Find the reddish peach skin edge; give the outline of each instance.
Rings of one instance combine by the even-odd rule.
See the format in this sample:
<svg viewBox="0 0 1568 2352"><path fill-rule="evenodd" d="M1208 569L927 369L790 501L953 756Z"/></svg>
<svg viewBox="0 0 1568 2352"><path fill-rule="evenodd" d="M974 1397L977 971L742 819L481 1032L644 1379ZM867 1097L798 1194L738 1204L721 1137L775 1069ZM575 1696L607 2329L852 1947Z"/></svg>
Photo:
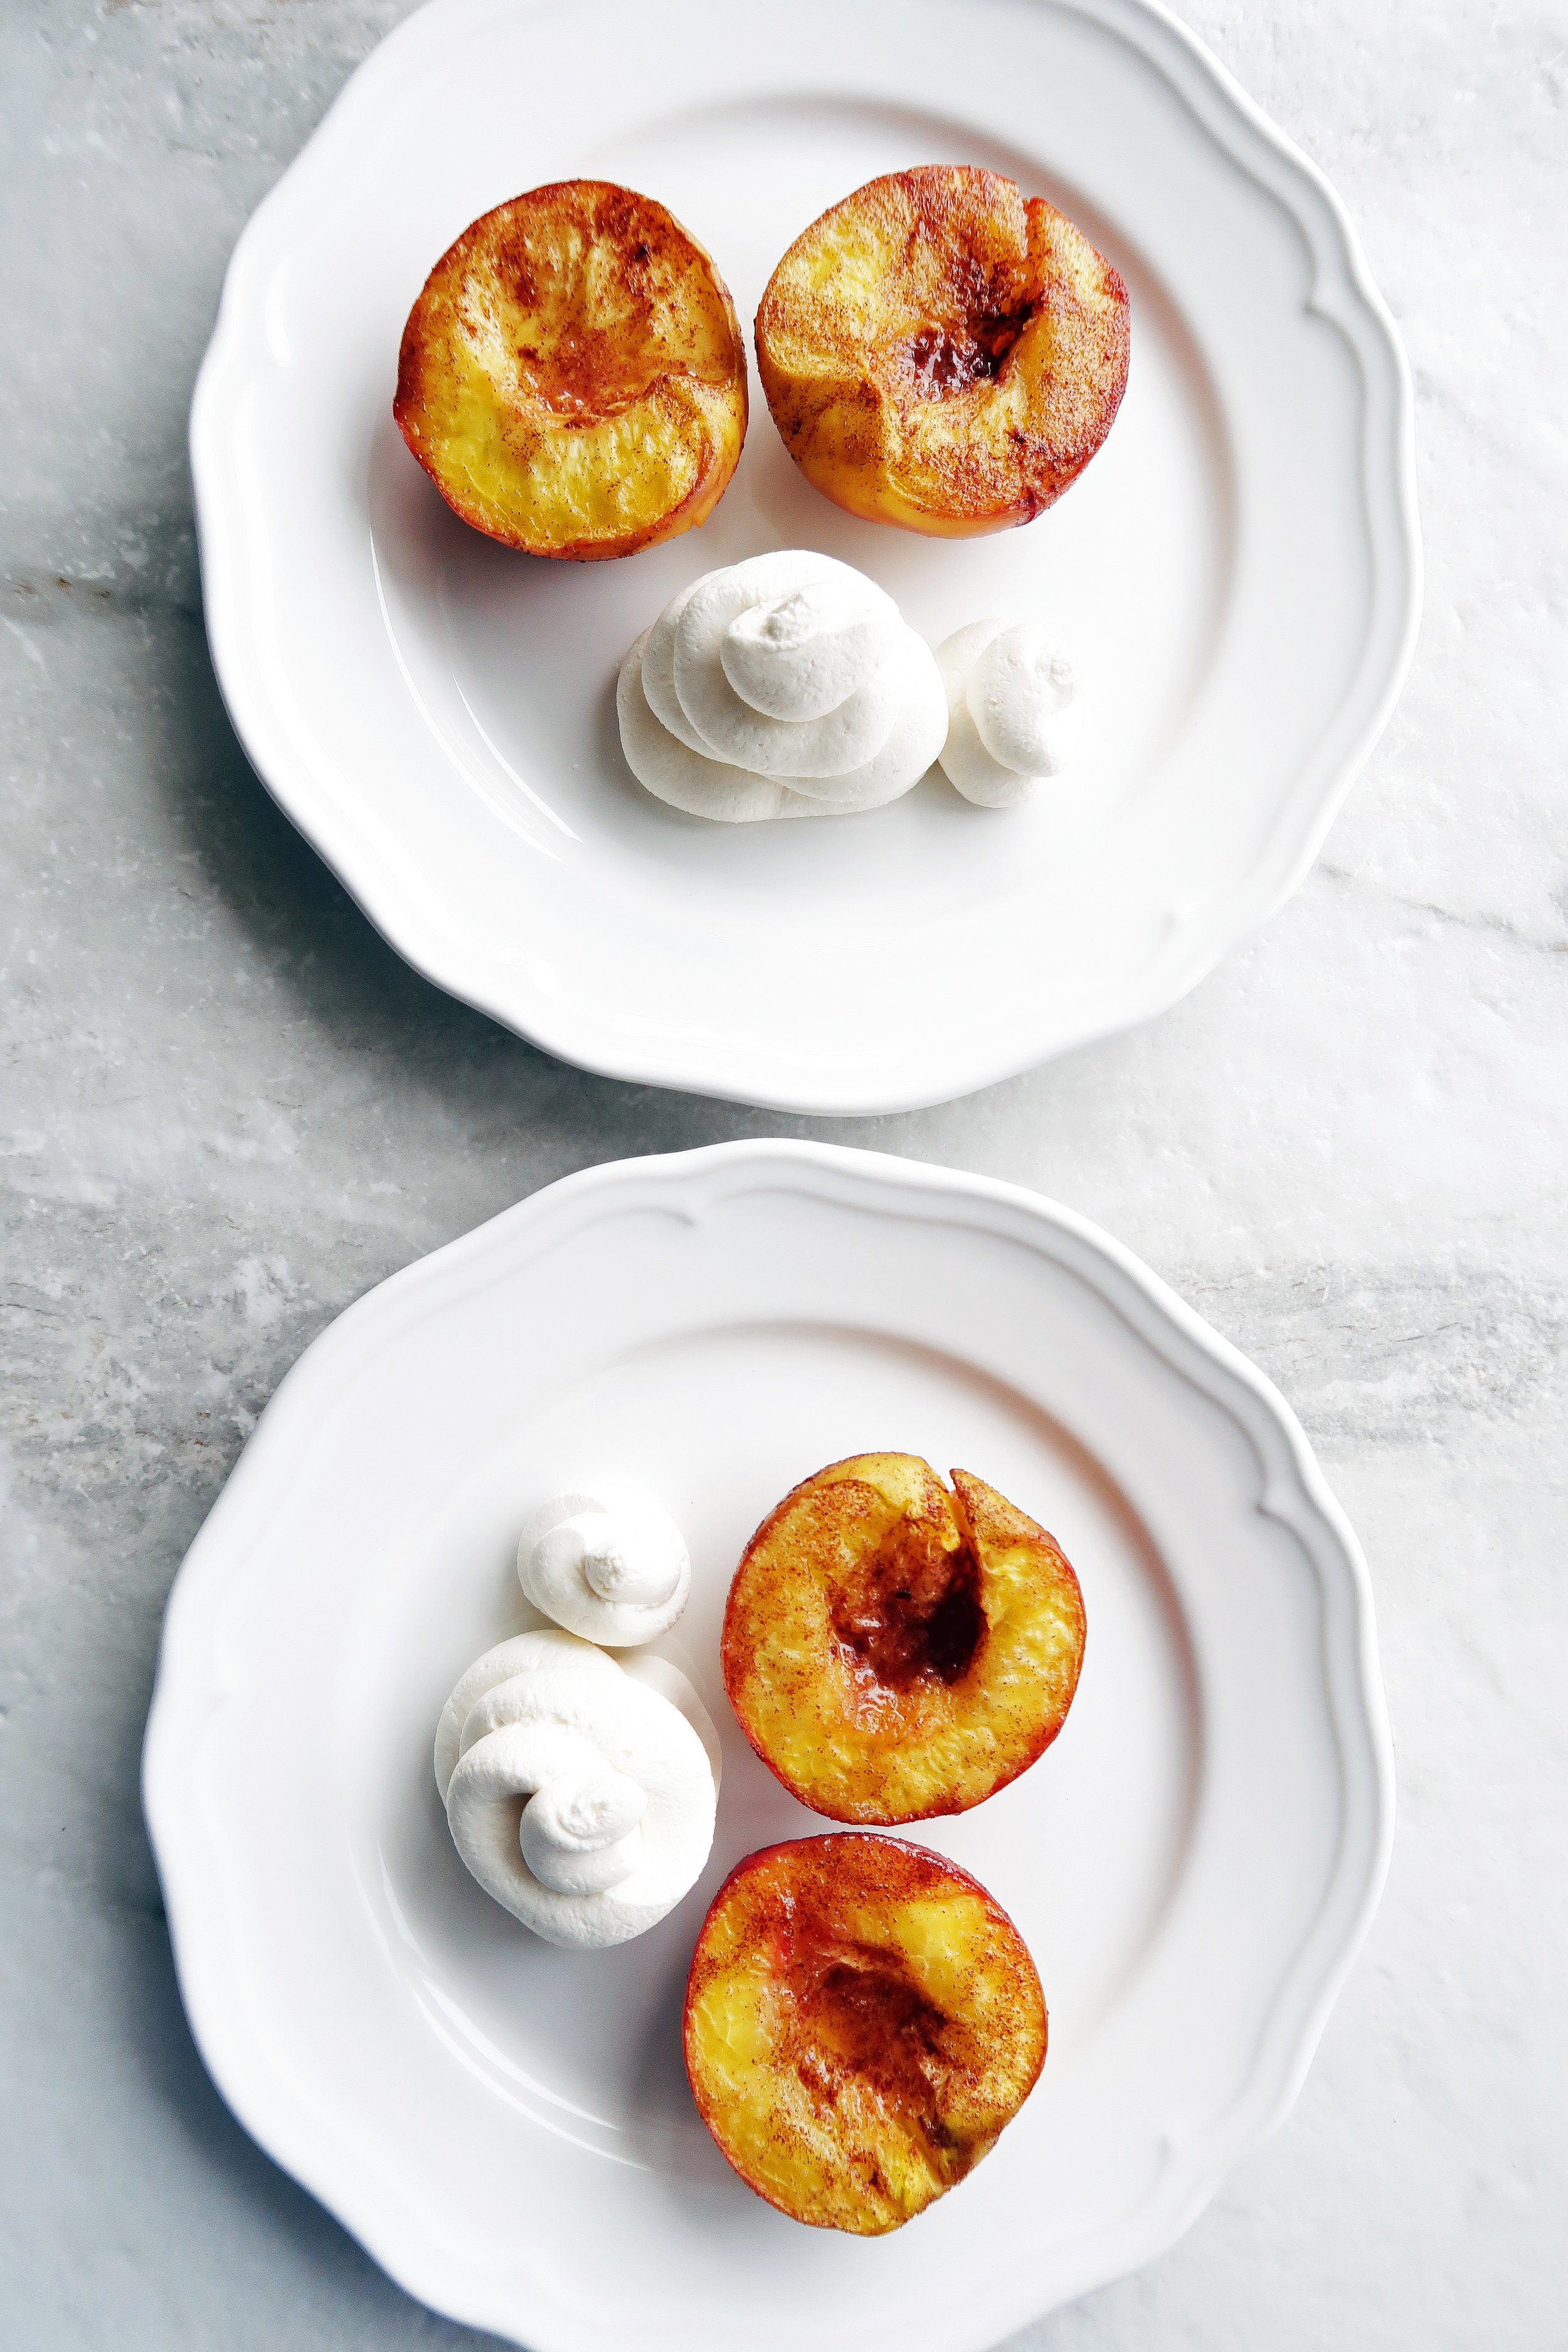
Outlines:
<svg viewBox="0 0 1568 2352"><path fill-rule="evenodd" d="M731 1611L735 1584L750 1554L798 1495L826 1471L841 1467L858 1454L826 1465L801 1481L766 1515L744 1548L731 1582L721 1638L721 1662L726 1695L734 1719L755 1755L793 1798L821 1818L844 1822L862 1832L901 1826L903 1822L952 1817L972 1810L1005 1788L1038 1761L1063 1729L1076 1695L1087 1646L1087 1613L1077 1572L1057 1547L1075 1594L1079 1627L1078 1663L1067 1701L1055 1723L1047 1727L1037 1748L984 1792L966 1804L949 1803L933 1806L920 1813L897 1817L887 1823L860 1822L856 1816L827 1812L816 1797L787 1777L760 1746L737 1704L735 1685L741 1677L738 1668L731 1674ZM966 1533L973 1539L961 1499L954 1489L951 1497L963 1515ZM860 1454L876 1449L861 1448ZM950 1469L950 1481L957 1475Z"/></svg>
<svg viewBox="0 0 1568 2352"><path fill-rule="evenodd" d="M821 1846L852 1839L869 1838L895 1845L902 1851L936 1865L946 1875L963 1881L967 1889L982 1897L989 1908L1007 1916L990 1891L962 1864L915 1840L890 1834L875 1826L865 1829L841 1828L798 1838L779 1840L742 1858L731 1870L710 1901L696 1942L700 1948L708 1920L736 1882L775 1857L801 1846Z"/></svg>
<svg viewBox="0 0 1568 2352"><path fill-rule="evenodd" d="M936 1865L945 1877L958 1882L980 1898L989 1912L1004 1919L1033 1968L1033 1955L1012 1920L988 1889L962 1865L912 1840L889 1836L879 1829L862 1832L838 1831L776 1842L744 1857L731 1869L711 1900L694 1945L682 2005L682 2056L689 2086L700 2117L722 2158L746 2187L773 2210L807 2227L833 2229L832 2223L805 2221L734 2163L712 2121L691 2063L693 1987L707 1927L735 1885L778 1856L800 1846L822 1847L864 1834ZM1049 2013L1041 1988L1042 2036L1038 2062L1018 2105L1020 2109L1039 2081L1048 2052Z"/></svg>

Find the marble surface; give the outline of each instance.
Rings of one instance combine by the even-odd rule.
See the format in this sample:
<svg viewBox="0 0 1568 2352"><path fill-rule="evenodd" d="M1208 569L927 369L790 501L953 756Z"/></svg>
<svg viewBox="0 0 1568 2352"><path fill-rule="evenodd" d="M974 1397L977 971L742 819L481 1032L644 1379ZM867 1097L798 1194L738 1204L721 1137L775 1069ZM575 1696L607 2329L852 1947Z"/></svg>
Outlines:
<svg viewBox="0 0 1568 2352"><path fill-rule="evenodd" d="M185 2032L137 1798L138 1748L169 1580L273 1386L306 1341L367 1285L557 1174L606 1158L788 1126L737 1108L605 1083L557 1066L419 982L375 936L257 784L224 719L203 642L184 449L186 404L233 237L354 63L403 10L392 0L15 0L1 15L4 510L0 525L5 1071L1 1100L4 1550L4 2308L28 2352L479 2344L409 2303L230 2120ZM1273 1375L1300 1411L1371 1558L1401 1779L1400 1832L1386 1899L1294 2116L1165 2259L1017 2338L1049 2352L1561 2346L1568 2283L1568 2105L1560 1976L1568 1899L1551 1826L1565 1817L1563 1349L1565 1293L1564 436L1565 26L1560 10L1451 0L1203 0L1194 26L1342 190L1408 343L1418 389L1427 618L1406 697L1308 884L1265 933L1156 1025L943 1110L810 1130L1006 1175L1070 1202L1130 1243Z"/></svg>

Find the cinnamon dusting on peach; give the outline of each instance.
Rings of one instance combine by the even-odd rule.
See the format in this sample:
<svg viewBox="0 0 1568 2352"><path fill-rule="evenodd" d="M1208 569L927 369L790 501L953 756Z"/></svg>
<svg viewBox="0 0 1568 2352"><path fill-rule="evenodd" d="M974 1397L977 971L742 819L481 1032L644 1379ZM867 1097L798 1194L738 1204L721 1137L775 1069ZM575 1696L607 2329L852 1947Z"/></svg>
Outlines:
<svg viewBox="0 0 1568 2352"><path fill-rule="evenodd" d="M582 179L549 184L510 200L471 224L436 265L410 313L402 341L394 415L408 446L456 513L490 537L536 554L574 560L616 557L669 538L704 521L732 477L748 422L745 353L731 299L709 254L660 203L614 184Z"/></svg>
<svg viewBox="0 0 1568 2352"><path fill-rule="evenodd" d="M1027 522L1058 499L1105 442L1126 387L1130 349L1128 293L1118 273L1072 223L1042 198L1025 199L1013 181L973 166L929 166L882 176L835 205L795 240L773 273L755 325L759 369L771 412L790 453L819 490L853 513L931 535L966 536Z"/></svg>
<svg viewBox="0 0 1568 2352"><path fill-rule="evenodd" d="M772 1511L748 1546L731 1583L721 1641L726 1691L742 1728L761 1758L799 1801L835 1820L887 1825L962 1811L982 1801L1033 1763L1059 1732L1074 1696L1085 1644L1085 1616L1077 1577L1057 1543L1037 1523L971 1473L954 1470L951 1493L925 1461L905 1454L865 1454L829 1466L801 1484Z"/></svg>
<svg viewBox="0 0 1568 2352"><path fill-rule="evenodd" d="M958 2183L989 2150L1037 2082L1046 2053L1048 2023L1037 1970L1017 1931L995 1900L963 1870L923 1848L884 1836L837 1833L773 1847L744 1860L720 1889L700 1935L689 1978L683 2022L687 2070L700 2111L730 2163L759 2195L801 2221L870 2236L896 2229Z"/></svg>

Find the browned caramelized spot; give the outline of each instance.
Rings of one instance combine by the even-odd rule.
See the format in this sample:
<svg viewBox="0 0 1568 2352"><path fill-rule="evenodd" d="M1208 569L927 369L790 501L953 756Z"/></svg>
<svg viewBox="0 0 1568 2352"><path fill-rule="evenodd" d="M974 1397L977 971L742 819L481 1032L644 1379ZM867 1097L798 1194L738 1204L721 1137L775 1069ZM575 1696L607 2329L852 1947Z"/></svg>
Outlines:
<svg viewBox="0 0 1568 2352"><path fill-rule="evenodd" d="M833 2105L847 2080L854 2078L874 2089L888 2105L915 2124L934 2145L947 2145L950 2137L936 2115L941 2083L949 2070L941 2045L946 2021L883 1951L831 1960L801 2004L795 2053L796 2069L813 2093Z"/></svg>
<svg viewBox="0 0 1568 2352"><path fill-rule="evenodd" d="M817 487L850 512L911 529L963 537L1022 523L1059 497L1104 442L1125 389L1129 354L1127 291L1116 272L1074 226L1041 198L1026 199L1013 181L974 166L924 166L868 181L805 230L775 269L757 314L757 354L764 394L793 456ZM853 285L841 295L839 264L847 265Z"/></svg>
<svg viewBox="0 0 1568 2352"><path fill-rule="evenodd" d="M613 331L584 328L558 337L547 355L527 346L519 348L519 362L542 400L558 416L595 418L619 414L640 398L663 370L658 348L635 330L619 324Z"/></svg>
<svg viewBox="0 0 1568 2352"><path fill-rule="evenodd" d="M949 1685L963 1678L981 1650L986 1629L978 1562L966 1539L950 1550L931 1521L900 1519L834 1597L831 1618L836 1635L864 1670L888 1687L901 1688L927 1675Z"/></svg>
<svg viewBox="0 0 1568 2352"><path fill-rule="evenodd" d="M579 279L581 322L562 329L543 352L527 343L517 348L518 364L543 403L556 415L572 421L619 414L641 397L669 363L652 328L648 289L656 239L667 262L684 240L681 233L653 217L646 236L637 227L649 210L643 201L620 189L603 189L579 203L584 238L597 263L598 283ZM541 296L539 271L531 241L542 200L555 192L543 189L501 211L510 215L489 240L490 261L498 279L520 308L532 310ZM610 310L605 325L595 324L588 315L595 304Z"/></svg>
<svg viewBox="0 0 1568 2352"><path fill-rule="evenodd" d="M919 397L930 400L963 391L974 383L995 379L1033 313L1028 305L1010 314L977 314L960 330L933 325L923 328L906 347L905 366Z"/></svg>
<svg viewBox="0 0 1568 2352"><path fill-rule="evenodd" d="M898 2226L967 2174L1016 2111L1037 2077L1047 2047L1047 2020L1035 1968L1013 1924L969 1874L930 1851L878 1834L831 1834L797 1841L747 1858L717 1895L697 1942L689 1981L684 2035L688 2071L700 2110L729 2160L764 2198L802 2221L874 2235ZM741 2011L763 2025L763 2045L742 2063L731 2029ZM950 1962L934 1983L925 1972L937 1951ZM759 1972L771 1996L757 2009Z"/></svg>

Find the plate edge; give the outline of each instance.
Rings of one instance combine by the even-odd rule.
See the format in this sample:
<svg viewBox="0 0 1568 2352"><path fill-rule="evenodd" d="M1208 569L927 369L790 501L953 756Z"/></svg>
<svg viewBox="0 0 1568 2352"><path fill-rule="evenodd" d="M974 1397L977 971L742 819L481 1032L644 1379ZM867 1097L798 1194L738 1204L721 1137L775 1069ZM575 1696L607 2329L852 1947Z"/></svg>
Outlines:
<svg viewBox="0 0 1568 2352"><path fill-rule="evenodd" d="M1217 126L1193 94L1208 93L1285 167L1285 182L1260 181L1292 214L1316 261L1321 258L1300 189L1324 208L1338 242L1346 282L1388 370L1393 401L1394 520L1392 542L1369 523L1373 614L1368 643L1394 628L1380 685L1314 804L1310 820L1283 856L1272 854L1284 820L1272 830L1226 918L1183 954L1142 970L1121 996L1026 1047L1015 1044L987 1063L919 1079L910 1073L879 1084L866 1066L834 1081L746 1068L745 1050L730 1050L719 1064L605 1035L591 1019L581 1034L517 972L510 978L519 995L466 967L460 944L446 940L386 870L369 882L300 781L276 710L248 656L242 593L217 552L220 530L230 550L238 542L237 467L219 457L219 382L241 365L240 289L288 184L300 172L320 171L386 78L437 37L437 22L548 6L545 0L427 0L365 58L241 232L226 271L215 329L196 378L189 436L207 643L225 707L257 775L381 935L420 976L564 1062L621 1082L644 1083L808 1117L879 1116L932 1107L985 1087L1169 1011L1298 889L1395 706L1414 653L1422 606L1422 558L1415 483L1414 395L1407 356L1344 205L1322 173L1249 97L1219 59L1159 0L1038 0L1108 26L1163 71L1213 133ZM1346 331L1363 383L1363 493L1370 489L1373 387L1367 351ZM1357 701L1359 671L1335 720ZM1242 167L1261 177L1232 142L1225 144Z"/></svg>
<svg viewBox="0 0 1568 2352"><path fill-rule="evenodd" d="M1022 1186L938 1165L801 1139L757 1139L610 1162L566 1175L376 1285L332 1320L284 1376L176 1573L166 1610L142 1756L142 1807L164 1900L180 1993L204 2063L232 2113L254 2139L344 2224L400 2287L453 2318L515 2339L516 2320L465 2293L434 2240L426 2251L426 2268L323 2154L321 2122L258 2069L246 2070L246 2035L226 2023L224 1997L203 1974L181 1864L200 1874L171 1829L178 1744L173 1679L193 1604L222 1566L218 1549L237 1481L249 1482L281 1426L275 1409L288 1390L301 1393L306 1364L358 1336L399 1299L425 1289L437 1266L449 1270L502 1242L622 1186L668 1191L714 1171L729 1194L811 1170L905 1193L992 1204L1064 1234L1112 1268L1153 1311L1259 1404L1284 1436L1291 1471L1342 1559L1355 1632L1354 1693L1372 1775L1370 1844L1356 1864L1343 1826L1331 1884L1316 1916L1328 1913L1346 1871L1356 1870L1360 1895L1289 2040L1282 2068L1261 2093L1257 2080L1275 2036L1266 2029L1246 2088L1209 2129L1224 2128L1224 2144L1165 2206L1109 2235L1099 2254L1045 2303L1020 2285L984 2324L931 2339L931 2352L981 2352L1002 2333L1142 2265L1175 2241L1206 2206L1226 2172L1264 2141L1292 2106L1341 1988L1370 1927L1386 1874L1393 1832L1393 1753L1377 1659L1373 1590L1363 1554L1289 1406L1265 1375L1122 1244L1075 1211ZM529 2320L533 2352L577 2352L609 2336L573 2313L552 2330ZM1313 1934L1310 1929L1275 1996L1282 2006ZM647 2333L647 2343L682 2341L672 2326ZM1345 1727L1331 1709L1343 1766ZM1322 1563L1310 1553L1314 1580L1324 1590Z"/></svg>

